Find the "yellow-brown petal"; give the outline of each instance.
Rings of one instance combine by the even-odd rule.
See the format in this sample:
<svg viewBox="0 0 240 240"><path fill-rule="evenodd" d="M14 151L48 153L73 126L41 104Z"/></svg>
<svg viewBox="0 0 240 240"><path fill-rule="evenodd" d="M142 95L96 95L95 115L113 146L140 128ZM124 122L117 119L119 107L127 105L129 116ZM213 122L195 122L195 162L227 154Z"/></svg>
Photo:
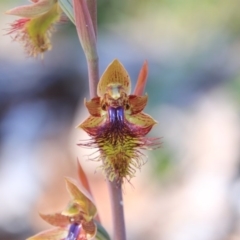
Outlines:
<svg viewBox="0 0 240 240"><path fill-rule="evenodd" d="M20 16L20 17L31 18L36 17L40 15L45 13L50 10L53 5L58 1L56 0L39 0L37 3L36 0L33 4L16 7L7 11L6 14Z"/></svg>
<svg viewBox="0 0 240 240"><path fill-rule="evenodd" d="M138 131L143 135L146 135L157 122L150 116L144 113L141 112L133 115L130 115L126 114L126 119L129 124L130 122L131 128L131 129L135 129L133 130Z"/></svg>
<svg viewBox="0 0 240 240"><path fill-rule="evenodd" d="M100 79L99 84L98 82L97 92L98 96L103 97L105 93L106 93L108 88L112 86L115 87L119 86L123 88L123 91L127 94L129 94L131 90L131 81L127 71L126 70L122 64L116 59L111 63L110 63Z"/></svg>
<svg viewBox="0 0 240 240"><path fill-rule="evenodd" d="M66 209L60 213L63 215L69 217L71 217L79 215L79 214L81 210L79 207L80 206L73 201L72 201L68 204L67 209Z"/></svg>
<svg viewBox="0 0 240 240"><path fill-rule="evenodd" d="M54 226L62 227L66 227L69 223L69 221L68 217L65 216L60 213L50 214L45 214L39 213L42 219L49 223L50 224Z"/></svg>
<svg viewBox="0 0 240 240"><path fill-rule="evenodd" d="M84 214L84 217L86 221L90 221L92 218L96 216L97 212L97 210L90 195L83 187L77 186L77 185L73 179L69 178L64 178L66 179L66 183L67 189L70 194L72 197L74 202L78 204Z"/></svg>
<svg viewBox="0 0 240 240"><path fill-rule="evenodd" d="M104 123L105 117L106 116L99 117L95 117L91 116L89 117L83 122L78 126L76 127L81 128L89 134L92 135L94 135L98 129L98 127L102 125Z"/></svg>
<svg viewBox="0 0 240 240"><path fill-rule="evenodd" d="M40 232L40 233L31 237L25 240L63 240L67 237L68 233L68 229L66 228L55 228L48 230Z"/></svg>
<svg viewBox="0 0 240 240"><path fill-rule="evenodd" d="M85 101L85 105L87 108L90 114L91 115L95 117L100 117L101 115L101 101L100 97L96 97L90 100L91 101L86 101L86 98Z"/></svg>
<svg viewBox="0 0 240 240"><path fill-rule="evenodd" d="M140 112L144 109L146 105L148 100L148 96L146 95L143 96L129 95L129 99L128 97L130 108L130 114L136 114Z"/></svg>

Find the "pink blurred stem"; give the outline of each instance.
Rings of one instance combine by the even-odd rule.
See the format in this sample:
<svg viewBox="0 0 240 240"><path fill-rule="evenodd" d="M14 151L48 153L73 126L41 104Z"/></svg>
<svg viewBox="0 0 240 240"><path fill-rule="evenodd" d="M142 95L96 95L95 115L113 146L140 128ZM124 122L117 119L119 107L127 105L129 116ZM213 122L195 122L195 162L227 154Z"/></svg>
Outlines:
<svg viewBox="0 0 240 240"><path fill-rule="evenodd" d="M97 0L89 0L85 1L87 2L88 9L92 20L93 25L96 38L97 38Z"/></svg>
<svg viewBox="0 0 240 240"><path fill-rule="evenodd" d="M90 59L87 59L88 70L89 76L89 85L90 97L92 98L97 96L97 86L99 78L99 70L98 57ZM97 42L97 0L88 0L85 2L87 2L88 10L92 21L93 29L94 27L95 38Z"/></svg>
<svg viewBox="0 0 240 240"><path fill-rule="evenodd" d="M90 98L93 98L97 96L97 86L99 78L99 73L98 58L96 59L89 59L87 58L88 73L89 77L89 86Z"/></svg>
<svg viewBox="0 0 240 240"><path fill-rule="evenodd" d="M89 79L89 83L90 97L92 98L96 96L97 92L97 85L99 78L98 58L96 42L96 30L97 32L96 25L96 14L97 12L93 9L96 9L96 2L92 1L90 10L85 0L73 0L74 15L75 19L76 27L79 38L86 57L88 69Z"/></svg>
<svg viewBox="0 0 240 240"><path fill-rule="evenodd" d="M123 204L122 191L122 184L116 181L111 182L109 181L108 180L108 185L110 194L112 209L113 226L114 230L114 234L113 239L116 240L126 240L126 233L125 229L124 212Z"/></svg>

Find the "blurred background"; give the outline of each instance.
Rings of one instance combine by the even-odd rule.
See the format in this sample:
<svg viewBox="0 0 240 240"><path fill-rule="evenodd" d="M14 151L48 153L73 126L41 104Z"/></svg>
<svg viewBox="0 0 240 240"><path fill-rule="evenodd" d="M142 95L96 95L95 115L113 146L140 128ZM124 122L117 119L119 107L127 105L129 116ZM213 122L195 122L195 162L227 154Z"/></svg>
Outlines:
<svg viewBox="0 0 240 240"><path fill-rule="evenodd" d="M191 0L121 0L98 0L98 16L99 24L98 47L100 62L100 75L113 59L118 58L128 70L134 85L143 62L147 58L150 71L146 91L149 96L149 103L145 110L159 122L150 135L161 138L162 142L161 148L148 154L148 162L130 183L124 184L124 199L127 234L128 240L235 240L240 239L240 109L240 0L210 0L195 1ZM3 29L0 35L0 240L22 240L40 231L51 227L38 217L38 212L47 213L61 211L67 204L69 197L65 188L64 176L77 177L76 166L78 157L87 173L103 225L112 235L112 225L108 192L105 179L97 168L101 163L88 161L89 152L76 146L80 139L88 139L87 135L75 127L89 115L83 105L84 98L89 99L86 62L77 37L75 29L71 22L59 24L52 38L53 49L42 59L27 58L20 43L13 42L5 30L17 17L4 15L6 10L22 4L28 4L27 0L0 0L0 28Z"/></svg>

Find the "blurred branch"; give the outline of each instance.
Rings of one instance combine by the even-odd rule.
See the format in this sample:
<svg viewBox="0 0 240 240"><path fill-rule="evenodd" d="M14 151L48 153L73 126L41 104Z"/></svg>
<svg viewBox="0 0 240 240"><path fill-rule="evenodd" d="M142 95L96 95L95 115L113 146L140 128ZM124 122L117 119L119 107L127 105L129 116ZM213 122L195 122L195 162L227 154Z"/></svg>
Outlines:
<svg viewBox="0 0 240 240"><path fill-rule="evenodd" d="M97 37L97 0L86 0L89 12L91 17L94 30L96 39Z"/></svg>
<svg viewBox="0 0 240 240"><path fill-rule="evenodd" d="M85 0L73 0L74 18L75 16L76 27L80 41L86 57L88 68L89 85L90 97L92 98L96 96L97 94L97 85L99 78L98 55L97 53L96 38L93 24L92 19ZM94 8L93 5L92 8ZM96 17L93 18L96 19Z"/></svg>
<svg viewBox="0 0 240 240"><path fill-rule="evenodd" d="M122 193L122 183L115 180L112 182L111 183L108 179L108 184L110 195L111 202L112 208L112 214L113 222L114 234L113 239L116 240L126 240L126 234L124 216L124 211Z"/></svg>

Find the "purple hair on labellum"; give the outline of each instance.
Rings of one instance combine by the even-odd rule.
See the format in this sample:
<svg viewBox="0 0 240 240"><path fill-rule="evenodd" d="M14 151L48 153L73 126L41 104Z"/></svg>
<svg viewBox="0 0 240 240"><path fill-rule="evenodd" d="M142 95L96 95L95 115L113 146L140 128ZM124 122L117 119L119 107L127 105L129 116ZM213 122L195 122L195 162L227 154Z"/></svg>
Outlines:
<svg viewBox="0 0 240 240"><path fill-rule="evenodd" d="M81 230L81 225L77 224L78 223L73 223L72 225L71 223L69 230L67 238L64 240L77 240Z"/></svg>

